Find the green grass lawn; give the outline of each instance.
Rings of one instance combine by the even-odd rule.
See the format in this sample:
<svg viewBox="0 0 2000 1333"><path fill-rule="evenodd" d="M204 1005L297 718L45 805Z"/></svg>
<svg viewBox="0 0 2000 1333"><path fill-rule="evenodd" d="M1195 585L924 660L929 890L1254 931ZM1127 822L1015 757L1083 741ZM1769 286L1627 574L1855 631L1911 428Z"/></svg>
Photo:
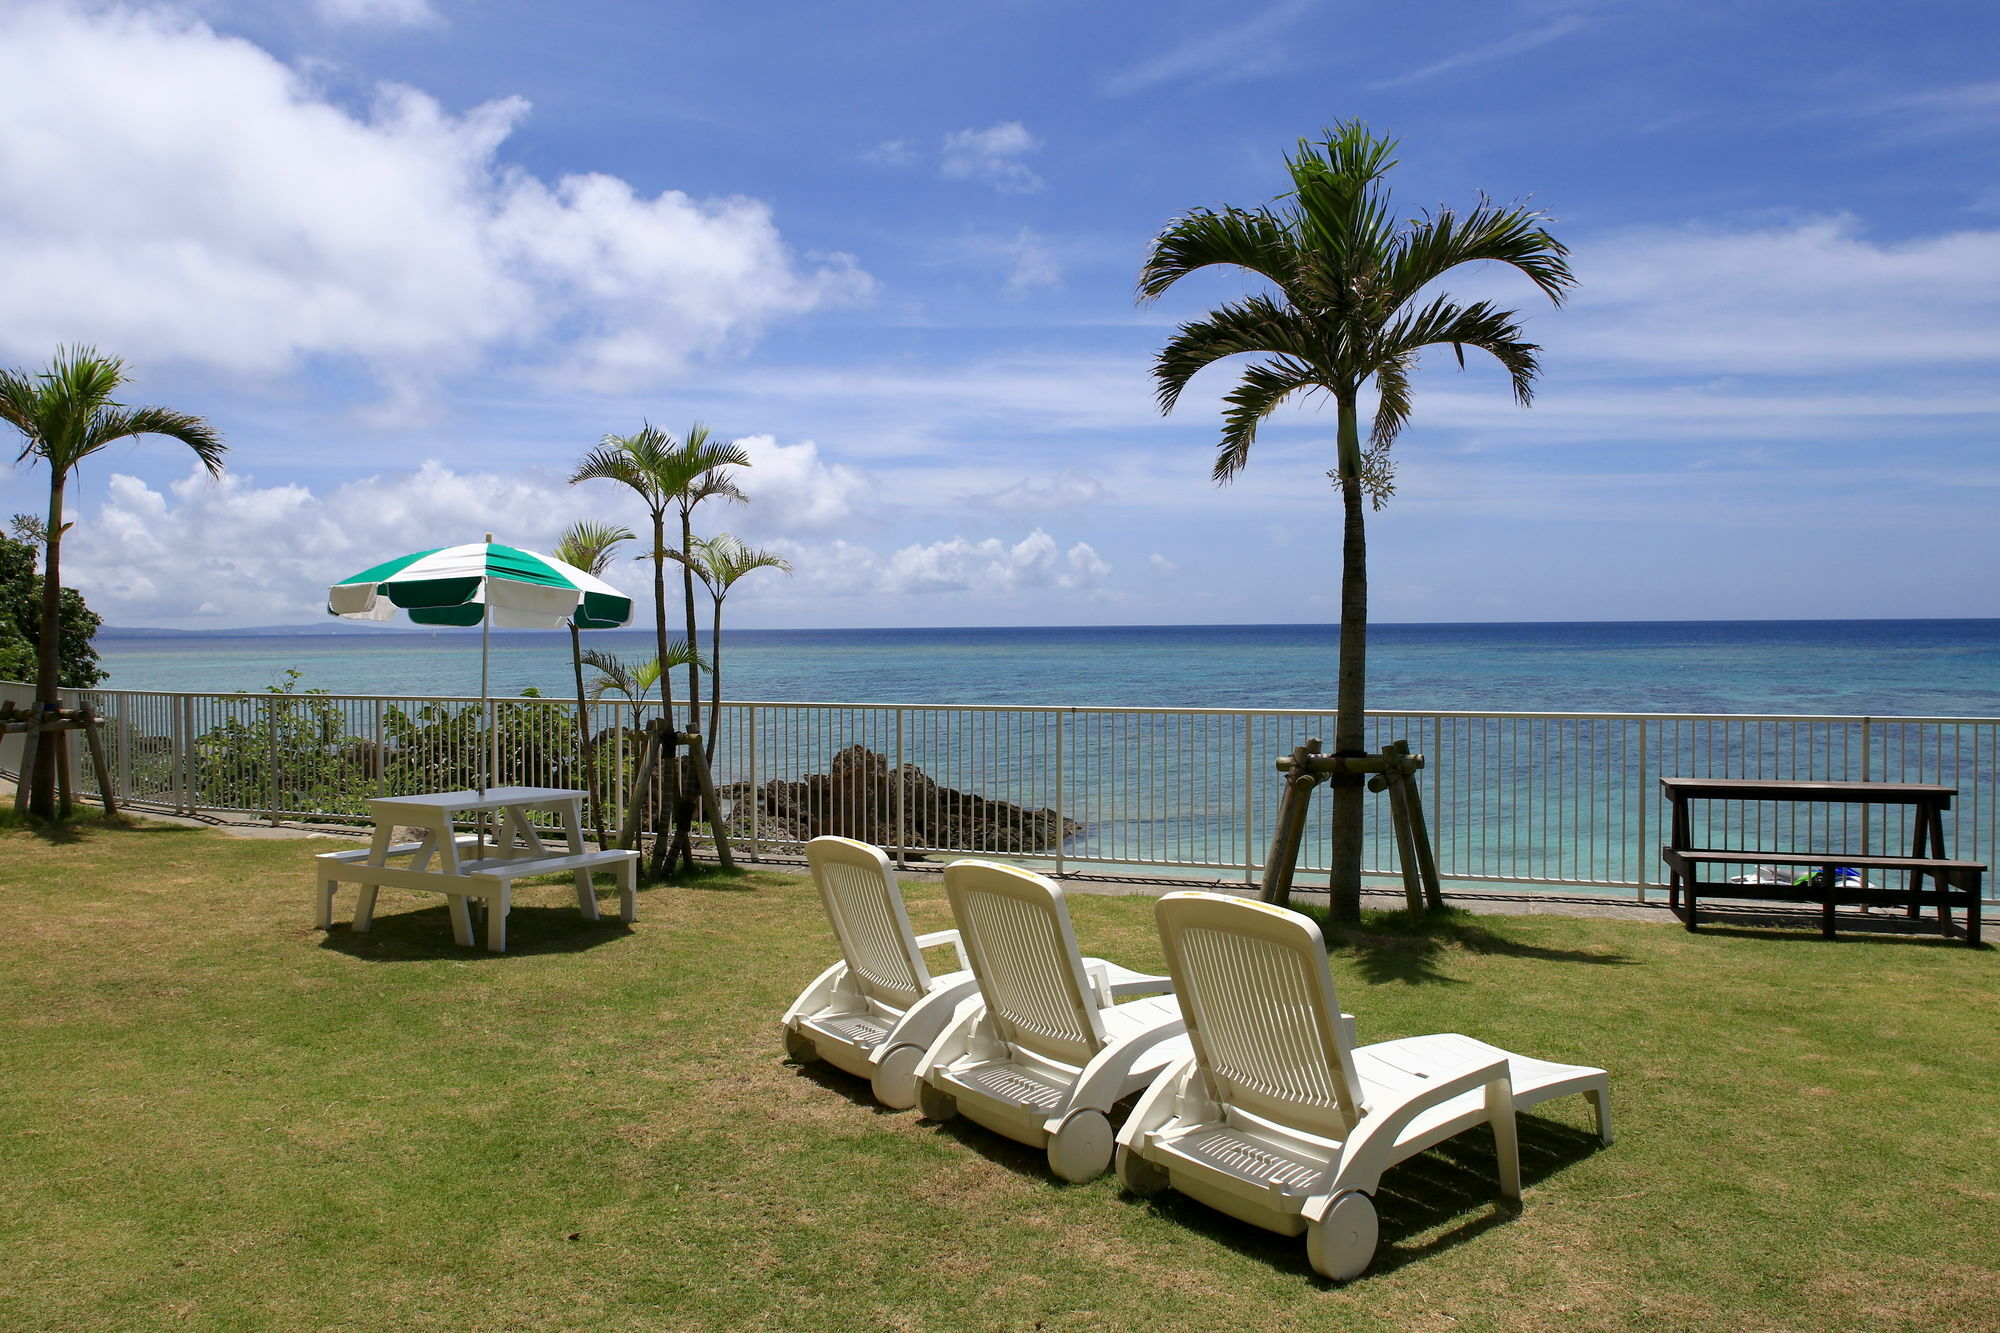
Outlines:
<svg viewBox="0 0 2000 1333"><path fill-rule="evenodd" d="M1274 1237L1177 1200L1137 1201L1108 1176L1081 1187L1054 1183L1036 1153L975 1130L878 1110L856 1080L781 1059L777 1017L834 951L810 885L768 872L643 892L638 926L583 923L562 885L519 892L505 957L455 948L441 899L386 890L373 935L311 930L310 841L259 841L153 826L81 829L61 841L0 829L0 1327L7 1330L464 1329L1995 1329L2000 1317L2000 961L1923 936L1872 939L1545 917L1461 918L1422 938L1386 925L1335 950L1334 970L1365 1041L1454 1029L1527 1053L1609 1068L1619 1141L1598 1150L1580 1098L1523 1119L1527 1196L1519 1211L1499 1206L1483 1131L1391 1171L1381 1197L1383 1244L1370 1274L1341 1288L1313 1277L1301 1241ZM1149 899L1077 895L1071 904L1084 948L1132 967L1159 967ZM939 891L909 891L919 930L948 925Z"/></svg>

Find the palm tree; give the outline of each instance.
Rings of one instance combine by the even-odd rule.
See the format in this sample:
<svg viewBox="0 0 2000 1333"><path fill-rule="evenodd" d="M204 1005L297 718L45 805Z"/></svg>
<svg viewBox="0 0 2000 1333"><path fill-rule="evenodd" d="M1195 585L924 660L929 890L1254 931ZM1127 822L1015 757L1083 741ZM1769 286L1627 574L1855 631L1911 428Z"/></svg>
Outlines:
<svg viewBox="0 0 2000 1333"><path fill-rule="evenodd" d="M556 558L595 576L602 576L611 560L613 549L620 543L634 538L634 533L622 526L586 520L573 524L560 538L553 552ZM599 847L606 846L602 804L597 787L588 702L585 692L580 631L573 617L569 623L577 698L579 753L584 769L585 789L590 795Z"/></svg>
<svg viewBox="0 0 2000 1333"><path fill-rule="evenodd" d="M1286 159L1293 189L1269 208L1196 208L1171 221L1153 241L1137 285L1140 301L1151 302L1191 272L1214 266L1233 266L1265 280L1275 290L1248 296L1182 325L1157 356L1154 372L1161 411L1170 412L1194 374L1216 361L1242 354L1258 356L1227 396L1214 480L1226 484L1245 467L1260 423L1287 398L1321 392L1333 400L1337 415L1336 467L1328 474L1340 489L1343 519L1335 755L1365 753L1364 703L1367 602L1364 495L1379 509L1394 489L1389 449L1412 410L1410 375L1422 348L1449 344L1462 364L1466 346L1488 352L1508 371L1517 402L1529 404L1541 349L1524 339L1517 315L1482 301L1462 305L1428 288L1460 265L1486 260L1512 266L1558 306L1573 282L1564 246L1545 231L1541 212L1484 200L1462 214L1448 209L1398 222L1384 183L1397 144L1355 120L1336 125ZM1359 917L1363 797L1360 785L1335 787L1331 885L1334 913L1347 921ZM1360 395L1372 385L1377 400L1366 450L1359 431Z"/></svg>
<svg viewBox="0 0 2000 1333"><path fill-rule="evenodd" d="M742 503L747 499L728 476L728 468L750 466L749 456L738 444L713 442L705 425L693 424L679 449L679 476L684 479L674 495L680 518L681 546L667 554L681 562L686 630L689 643L698 643L695 591L696 570L691 560L696 541L692 529L692 512L703 500L718 499ZM691 659L688 665L690 697L690 731L701 730L699 664ZM713 738L705 742L705 755L713 757Z"/></svg>
<svg viewBox="0 0 2000 1333"><path fill-rule="evenodd" d="M629 663L614 653L596 648L582 652L582 663L597 672L587 689L587 697L593 702L614 694L642 705L672 669L683 664L691 655L685 639L675 639L670 642L670 655L663 666L658 656Z"/></svg>
<svg viewBox="0 0 2000 1333"><path fill-rule="evenodd" d="M670 659L666 612L665 564L666 560L665 517L673 495L669 485L673 469L671 456L676 446L671 437L648 422L633 436L605 435L599 447L585 456L569 478L572 486L588 480L613 480L631 489L646 506L651 522L655 618L658 662ZM662 700L669 725L674 724L670 682L662 688Z"/></svg>
<svg viewBox="0 0 2000 1333"><path fill-rule="evenodd" d="M720 669L721 653L720 635L724 602L734 584L746 575L760 569L775 569L788 574L794 570L789 561L769 550L748 546L730 533L723 533L711 538L694 538L686 564L703 583L712 600L711 640L709 659L709 727L705 742L707 758L713 759L719 736Z"/></svg>
<svg viewBox="0 0 2000 1333"><path fill-rule="evenodd" d="M37 664L36 696L39 710L59 708L60 568L64 492L69 479L83 461L119 440L157 434L184 442L213 477L222 474L226 449L218 432L200 418L163 407L128 407L111 397L127 380L124 362L82 345L59 349L49 368L35 375L0 369L0 419L15 427L26 439L16 462L32 458L46 463L50 472L50 499L44 539L42 607ZM34 774L23 776L30 784L30 812L40 819L56 816L57 746L38 747Z"/></svg>

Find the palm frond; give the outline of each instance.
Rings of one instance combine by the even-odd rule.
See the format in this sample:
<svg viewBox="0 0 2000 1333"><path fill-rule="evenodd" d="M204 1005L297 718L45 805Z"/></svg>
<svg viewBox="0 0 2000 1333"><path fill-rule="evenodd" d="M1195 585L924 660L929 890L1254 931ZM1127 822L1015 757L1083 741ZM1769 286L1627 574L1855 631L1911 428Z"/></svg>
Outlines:
<svg viewBox="0 0 2000 1333"><path fill-rule="evenodd" d="M1533 383L1539 371L1539 345L1525 341L1517 316L1482 300L1462 307L1441 295L1420 310L1401 317L1383 332L1380 347L1382 357L1407 359L1425 347L1448 344L1459 350L1469 346L1493 356L1508 372L1516 401L1525 407L1531 403Z"/></svg>
<svg viewBox="0 0 2000 1333"><path fill-rule="evenodd" d="M160 435L188 445L211 477L219 477L224 470L227 448L218 432L201 418L162 407L107 408L99 412L94 420L84 455L94 452L118 440L145 435Z"/></svg>
<svg viewBox="0 0 2000 1333"><path fill-rule="evenodd" d="M1261 294L1219 307L1205 319L1184 323L1158 354L1153 368L1157 400L1163 414L1171 412L1194 375L1214 362L1237 354L1260 353L1289 357L1300 362L1312 361L1324 345L1304 315Z"/></svg>
<svg viewBox="0 0 2000 1333"><path fill-rule="evenodd" d="M1318 285L1327 297L1351 296L1369 285L1389 250L1393 234L1389 196L1380 182L1394 164L1395 140L1373 135L1364 123L1354 119L1325 130L1321 141L1300 140L1297 152L1286 159L1293 183L1289 226L1301 248L1313 255L1325 277Z"/></svg>
<svg viewBox="0 0 2000 1333"><path fill-rule="evenodd" d="M581 520L571 525L559 539L552 553L558 559L595 576L602 576L612 560L613 549L622 542L635 539L635 534L624 526L592 520Z"/></svg>
<svg viewBox="0 0 2000 1333"><path fill-rule="evenodd" d="M1378 400L1369 438L1370 450L1386 451L1408 420L1412 409L1412 396L1408 373L1414 361L1413 355L1385 358L1375 371L1374 379Z"/></svg>
<svg viewBox="0 0 2000 1333"><path fill-rule="evenodd" d="M723 599L734 584L748 574L760 569L773 569L790 574L794 568L787 559L767 549L749 546L732 534L724 532L708 538L696 537L694 549L683 561L693 567L697 575L717 600Z"/></svg>
<svg viewBox="0 0 2000 1333"><path fill-rule="evenodd" d="M689 646L685 637L670 640L668 654L664 665L657 655L629 663L614 653L600 649L586 649L581 655L581 663L599 673L587 684L586 695L594 702L614 693L636 702L644 702L658 687L665 672L691 663L706 669L706 660Z"/></svg>
<svg viewBox="0 0 2000 1333"><path fill-rule="evenodd" d="M1152 241L1137 284L1137 299L1143 304L1157 299L1178 280L1197 270L1213 266L1234 266L1262 276L1283 289L1288 289L1297 277L1297 245L1279 218L1265 210L1195 208L1168 223Z"/></svg>
<svg viewBox="0 0 2000 1333"><path fill-rule="evenodd" d="M1282 357L1246 367L1236 388L1224 398L1223 435L1211 477L1218 485L1229 482L1246 466L1259 424L1288 397L1295 393L1324 387L1313 368Z"/></svg>
<svg viewBox="0 0 2000 1333"><path fill-rule="evenodd" d="M1568 249L1545 230L1546 214L1516 206L1500 207L1485 201L1463 215L1444 208L1413 223L1394 240L1384 271L1384 286L1398 304L1413 299L1425 286L1462 264L1486 261L1509 265L1529 278L1556 306L1562 304L1575 281L1567 261Z"/></svg>

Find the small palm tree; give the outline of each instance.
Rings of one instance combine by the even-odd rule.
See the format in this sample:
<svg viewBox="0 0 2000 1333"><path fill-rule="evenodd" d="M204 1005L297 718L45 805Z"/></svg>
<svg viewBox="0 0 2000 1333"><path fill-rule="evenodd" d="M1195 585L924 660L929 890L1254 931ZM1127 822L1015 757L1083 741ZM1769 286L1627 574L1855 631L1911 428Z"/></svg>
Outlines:
<svg viewBox="0 0 2000 1333"><path fill-rule="evenodd" d="M634 533L622 526L586 520L574 524L561 536L553 552L556 558L595 576L602 576L611 561L613 549L620 543L634 538ZM573 617L569 624L577 699L579 751L584 770L585 788L590 794L599 846L606 846L602 802L598 795L588 701L585 694L580 630Z"/></svg>
<svg viewBox="0 0 2000 1333"><path fill-rule="evenodd" d="M735 583L758 569L774 569L789 574L793 569L789 561L769 550L748 546L731 534L723 533L711 538L693 538L686 564L705 586L712 600L711 637L709 659L709 727L705 742L707 758L713 759L719 735L721 641L720 636L724 602Z"/></svg>
<svg viewBox="0 0 2000 1333"><path fill-rule="evenodd" d="M59 708L59 652L61 596L60 557L62 539L69 525L63 521L64 491L70 478L84 460L119 440L158 434L187 444L212 477L221 475L226 448L218 432L200 418L163 407L130 407L114 401L112 396L127 380L124 362L82 345L60 349L49 368L35 375L0 369L0 419L15 427L26 440L16 461L35 459L47 464L50 474L50 501L44 534L43 599L37 662L36 697L40 710ZM34 774L24 776L30 783L30 810L38 819L55 817L58 750L52 745L39 747Z"/></svg>
<svg viewBox="0 0 2000 1333"><path fill-rule="evenodd" d="M1274 209L1196 208L1169 223L1153 241L1137 285L1141 302L1154 300L1191 272L1215 266L1237 267L1269 283L1273 291L1249 296L1182 325L1156 358L1154 373L1161 410L1169 413L1196 372L1233 355L1257 355L1227 397L1214 480L1226 484L1245 467L1260 423L1288 398L1318 392L1333 399L1337 416L1336 466L1329 474L1340 491L1344 516L1335 754L1365 753L1365 654L1367 602L1364 496L1379 508L1394 489L1389 449L1412 411L1410 376L1422 348L1449 345L1462 363L1466 346L1489 353L1508 371L1517 402L1529 404L1540 348L1525 340L1517 315L1482 301L1462 305L1429 288L1460 265L1488 260L1515 268L1558 305L1573 282L1564 246L1547 233L1541 212L1484 201L1462 214L1446 209L1411 220L1396 221L1384 183L1397 144L1352 120L1324 132L1323 142L1302 141L1287 162L1293 188ZM1360 898L1362 788L1335 787L1331 887L1335 916L1357 921ZM1372 384L1377 400L1366 450L1359 431L1360 397Z"/></svg>

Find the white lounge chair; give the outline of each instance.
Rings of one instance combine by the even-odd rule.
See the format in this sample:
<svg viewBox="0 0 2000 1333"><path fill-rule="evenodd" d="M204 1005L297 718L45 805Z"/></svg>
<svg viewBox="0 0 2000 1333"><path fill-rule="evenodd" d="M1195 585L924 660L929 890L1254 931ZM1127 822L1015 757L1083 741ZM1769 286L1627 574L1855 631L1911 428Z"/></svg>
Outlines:
<svg viewBox="0 0 2000 1333"><path fill-rule="evenodd" d="M1490 1123L1496 1140L1501 1187L1510 1198L1521 1193L1514 1110L1564 1093L1583 1092L1596 1109L1601 1139L1610 1142L1607 1076L1603 1070L1527 1059L1457 1033L1411 1038L1354 1048L1342 1029L1323 939L1315 923L1295 912L1213 893L1179 892L1161 897L1155 912L1186 1020L1192 1053L1158 1077L1118 1135L1117 1168L1122 1183L1143 1196L1170 1186L1225 1213L1281 1234L1306 1233L1311 1265L1326 1277L1345 1280L1366 1270L1377 1244L1377 1218L1371 1198L1386 1168L1475 1125Z"/></svg>
<svg viewBox="0 0 2000 1333"><path fill-rule="evenodd" d="M915 1069L926 1051L951 1020L956 1005L977 989L956 929L915 936L886 854L872 845L844 838L818 837L806 844L807 861L844 956L806 988L782 1018L786 1054L801 1061L820 1058L856 1076L870 1078L875 1097L887 1106L904 1110L917 1102ZM925 964L922 950L948 945L956 951L959 969L933 978Z"/></svg>
<svg viewBox="0 0 2000 1333"><path fill-rule="evenodd" d="M945 1120L960 1112L987 1128L1047 1152L1051 1171L1070 1182L1092 1179L1109 1165L1114 1142L1108 1115L1116 1102L1146 1087L1163 1067L1188 1052L1170 978L1142 974L1080 954L1061 889L1041 876L994 863L961 860L944 869L946 890L980 988L977 998L968 999L918 1067L920 1112L928 1119Z"/></svg>

